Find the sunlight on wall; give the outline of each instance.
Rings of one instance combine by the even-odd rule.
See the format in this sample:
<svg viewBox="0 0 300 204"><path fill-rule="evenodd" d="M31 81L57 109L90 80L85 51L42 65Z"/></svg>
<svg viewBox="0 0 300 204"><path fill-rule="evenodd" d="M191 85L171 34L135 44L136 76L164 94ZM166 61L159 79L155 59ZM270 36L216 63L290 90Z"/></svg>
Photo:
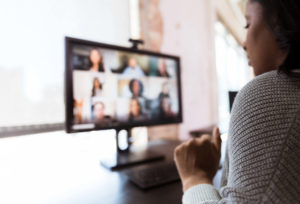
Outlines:
<svg viewBox="0 0 300 204"><path fill-rule="evenodd" d="M216 58L216 64L218 80L219 100L219 114L220 128L223 132L227 132L228 128L230 115L229 106L229 98L228 91L239 91L245 84L251 80L253 76L252 71L248 65L246 54L242 47L240 46L232 36L220 22L216 22L215 27L215 36Z"/></svg>
<svg viewBox="0 0 300 204"><path fill-rule="evenodd" d="M1 3L0 12L0 25L1 29L0 48L0 80L2 84L0 91L1 98L0 103L0 126L31 125L36 124L64 122L64 36L70 36L90 40L121 45L128 46L128 39L130 35L129 10L129 4L128 0L91 0L87 1L75 0L54 0L50 1L42 0L31 0L27 1L12 0Z"/></svg>

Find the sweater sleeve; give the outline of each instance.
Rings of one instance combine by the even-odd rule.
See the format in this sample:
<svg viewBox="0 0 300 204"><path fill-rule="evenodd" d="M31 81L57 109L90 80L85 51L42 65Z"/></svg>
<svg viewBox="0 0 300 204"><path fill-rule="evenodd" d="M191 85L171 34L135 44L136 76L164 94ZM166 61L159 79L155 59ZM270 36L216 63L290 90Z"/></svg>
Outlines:
<svg viewBox="0 0 300 204"><path fill-rule="evenodd" d="M217 203L221 198L218 192L212 185L206 184L199 184L201 185L197 185L190 188L185 192L182 200L183 204L197 204L206 203L210 204Z"/></svg>

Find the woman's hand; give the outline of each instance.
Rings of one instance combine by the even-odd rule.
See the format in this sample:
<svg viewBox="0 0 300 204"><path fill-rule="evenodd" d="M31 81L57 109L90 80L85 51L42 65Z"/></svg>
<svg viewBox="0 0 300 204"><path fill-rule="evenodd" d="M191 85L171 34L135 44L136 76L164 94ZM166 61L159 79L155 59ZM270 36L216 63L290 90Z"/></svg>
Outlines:
<svg viewBox="0 0 300 204"><path fill-rule="evenodd" d="M188 141L183 143L176 148L174 153L174 157L176 164L182 183L184 192L189 188L195 185L202 184L212 184L213 177L214 177L218 169L221 153L221 140L219 130L218 128L215 128L212 136L208 135L203 135L199 138L193 138Z"/></svg>

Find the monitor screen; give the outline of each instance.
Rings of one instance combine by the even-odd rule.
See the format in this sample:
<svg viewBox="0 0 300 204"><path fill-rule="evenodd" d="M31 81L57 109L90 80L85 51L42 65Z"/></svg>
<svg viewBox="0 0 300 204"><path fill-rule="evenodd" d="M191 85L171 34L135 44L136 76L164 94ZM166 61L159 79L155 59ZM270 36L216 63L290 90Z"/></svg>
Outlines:
<svg viewBox="0 0 300 204"><path fill-rule="evenodd" d="M128 48L82 40L66 37L66 126L67 132L72 132L103 129L116 129L129 128L137 126L147 126L174 123L178 123L182 121L181 97L180 86L180 61L178 57L141 50L136 50Z"/></svg>

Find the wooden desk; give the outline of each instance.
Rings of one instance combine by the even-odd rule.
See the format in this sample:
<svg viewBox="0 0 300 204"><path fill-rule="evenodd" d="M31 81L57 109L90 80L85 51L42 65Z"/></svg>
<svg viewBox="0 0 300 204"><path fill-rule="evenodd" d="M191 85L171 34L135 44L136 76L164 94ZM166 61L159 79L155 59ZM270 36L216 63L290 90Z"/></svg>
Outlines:
<svg viewBox="0 0 300 204"><path fill-rule="evenodd" d="M77 204L101 203L105 204L118 203L130 204L135 203L153 204L166 203L181 203L182 193L181 183L177 182L149 190L145 191L140 189L130 182L126 176L122 173L124 170L111 172L100 165L100 157L110 154L106 148L114 148L115 141L110 139L114 138L110 132L97 133L84 133L72 135L68 135L61 131L28 136L0 139L0 203L34 203ZM173 160L173 150L178 142L155 141L151 143L150 149L166 154L167 160Z"/></svg>

